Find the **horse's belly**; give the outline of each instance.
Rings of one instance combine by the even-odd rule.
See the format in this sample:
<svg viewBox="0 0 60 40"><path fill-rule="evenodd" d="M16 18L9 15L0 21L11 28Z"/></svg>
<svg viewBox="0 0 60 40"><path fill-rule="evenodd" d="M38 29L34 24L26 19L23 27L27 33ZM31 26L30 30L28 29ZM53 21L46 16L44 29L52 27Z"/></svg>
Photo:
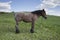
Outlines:
<svg viewBox="0 0 60 40"><path fill-rule="evenodd" d="M27 16L28 17L24 17L23 20L25 22L31 22L32 20L32 18Z"/></svg>
<svg viewBox="0 0 60 40"><path fill-rule="evenodd" d="M31 22L33 20L31 18L27 18L22 21L28 22Z"/></svg>

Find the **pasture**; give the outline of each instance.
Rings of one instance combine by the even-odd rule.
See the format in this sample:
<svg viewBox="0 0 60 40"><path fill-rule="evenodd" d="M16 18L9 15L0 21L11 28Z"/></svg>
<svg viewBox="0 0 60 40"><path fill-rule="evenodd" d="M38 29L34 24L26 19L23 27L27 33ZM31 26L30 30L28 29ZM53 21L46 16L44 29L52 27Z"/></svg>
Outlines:
<svg viewBox="0 0 60 40"><path fill-rule="evenodd" d="M18 34L15 33L15 22L13 13L7 14L8 13L4 14L0 14L0 40L60 40L60 17L56 16L48 16L47 20L43 19L45 18L40 17L35 23L35 30L34 28L35 32L36 33L30 33L31 23L26 23L22 21L23 22L19 23L19 25L20 33Z"/></svg>

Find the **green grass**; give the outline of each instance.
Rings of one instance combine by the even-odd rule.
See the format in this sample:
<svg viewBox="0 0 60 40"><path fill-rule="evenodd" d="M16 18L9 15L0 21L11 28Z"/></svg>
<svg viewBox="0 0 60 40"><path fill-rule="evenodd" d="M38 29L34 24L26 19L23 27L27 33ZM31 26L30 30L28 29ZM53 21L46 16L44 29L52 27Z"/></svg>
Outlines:
<svg viewBox="0 0 60 40"><path fill-rule="evenodd" d="M35 33L30 33L31 23L27 23L23 22L19 23L20 34L19 32L19 34L15 34L15 22L13 14L0 14L0 40L60 40L60 17L54 16L48 16L48 19L46 21L44 18L40 17L35 23Z"/></svg>

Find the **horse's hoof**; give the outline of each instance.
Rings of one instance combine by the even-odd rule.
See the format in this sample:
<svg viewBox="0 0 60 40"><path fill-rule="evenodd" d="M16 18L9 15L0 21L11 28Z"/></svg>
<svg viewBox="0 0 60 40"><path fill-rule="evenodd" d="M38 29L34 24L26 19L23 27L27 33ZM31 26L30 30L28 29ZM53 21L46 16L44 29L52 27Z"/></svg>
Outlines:
<svg viewBox="0 0 60 40"><path fill-rule="evenodd" d="M15 33L19 33L21 32L17 32Z"/></svg>
<svg viewBox="0 0 60 40"><path fill-rule="evenodd" d="M32 33L34 33L34 31L32 30L29 31Z"/></svg>
<svg viewBox="0 0 60 40"><path fill-rule="evenodd" d="M20 33L20 31L16 30L16 33Z"/></svg>

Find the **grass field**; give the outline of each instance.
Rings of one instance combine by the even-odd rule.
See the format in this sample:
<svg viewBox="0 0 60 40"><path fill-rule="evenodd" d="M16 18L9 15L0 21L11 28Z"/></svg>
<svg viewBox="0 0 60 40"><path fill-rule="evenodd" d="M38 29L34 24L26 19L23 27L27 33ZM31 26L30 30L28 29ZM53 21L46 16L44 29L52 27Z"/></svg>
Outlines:
<svg viewBox="0 0 60 40"><path fill-rule="evenodd" d="M36 21L35 26L35 33L30 33L31 23L27 23L23 22L19 23L20 34L19 32L19 34L15 34L15 22L13 14L0 14L0 40L60 40L60 17L54 16L48 16L48 19L46 21L45 19L41 17Z"/></svg>

